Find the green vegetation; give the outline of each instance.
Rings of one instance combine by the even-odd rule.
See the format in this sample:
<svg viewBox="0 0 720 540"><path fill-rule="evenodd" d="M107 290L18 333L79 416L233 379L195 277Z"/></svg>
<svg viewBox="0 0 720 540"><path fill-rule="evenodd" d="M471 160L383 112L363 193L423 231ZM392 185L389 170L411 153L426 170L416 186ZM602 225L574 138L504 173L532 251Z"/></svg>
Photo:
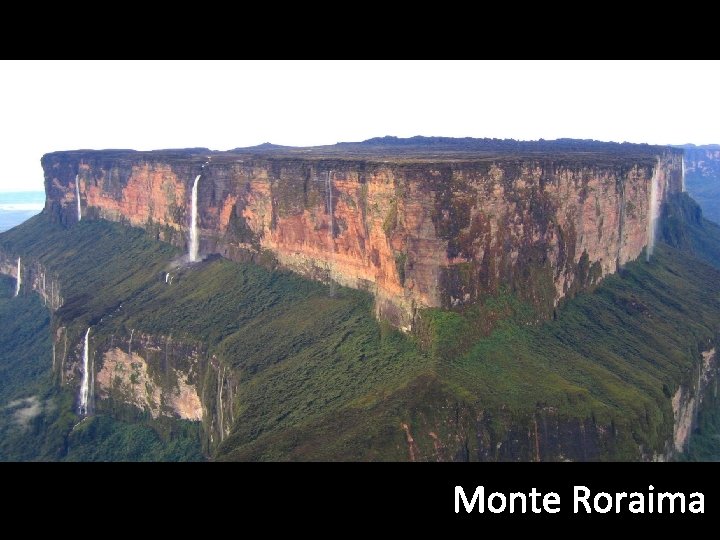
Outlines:
<svg viewBox="0 0 720 540"><path fill-rule="evenodd" d="M187 421L175 421L171 431L163 432L143 424L122 422L105 415L98 415L87 419L72 430L68 437L68 453L62 460L67 461L199 461L204 459L199 447L200 427Z"/></svg>
<svg viewBox="0 0 720 540"><path fill-rule="evenodd" d="M68 229L50 223L43 213L0 236L0 250L9 253L22 253L27 260L38 260L53 274L59 277L65 302L58 314L60 324L73 324L85 327L95 323L113 307L117 307L123 300L131 298L155 281L164 281L164 272L171 257L179 254L179 250L169 245L155 241L141 230L101 221L82 221L75 227Z"/></svg>
<svg viewBox="0 0 720 540"><path fill-rule="evenodd" d="M705 219L699 205L685 193L676 195L672 199L672 204L664 206L661 224L661 233L665 242L686 252L690 252L697 257L716 267L720 268L720 225Z"/></svg>
<svg viewBox="0 0 720 540"><path fill-rule="evenodd" d="M628 437L618 457L631 458L640 444L647 448L660 448L672 431L672 414L669 401L662 391L664 385L674 390L680 382L686 382L694 363L700 360L699 344L713 340L720 321L720 286L717 271L697 261L688 261L669 248L659 247L651 264L632 263L621 276L609 276L593 295L580 295L559 311L557 319L541 325L525 325L505 321L486 339L469 339L480 320L456 315L449 325L446 317L437 326L437 343L475 343L466 353L455 356L443 366L441 372L464 396L482 396L483 407L505 407L515 415L530 414L539 406L551 405L562 416L592 417L598 423L617 426Z"/></svg>
<svg viewBox="0 0 720 540"><path fill-rule="evenodd" d="M63 283L64 306L57 312L56 325L67 325L69 334L79 340L85 327L92 325L94 347L103 347L115 336L128 334L130 329L155 335L172 335L173 340L203 344L207 355L217 355L226 367L232 367L245 382L236 401L237 424L251 436L273 429L285 428L305 419L335 411L354 402L372 402L406 383L428 366L412 343L395 330L377 323L372 312L372 299L367 293L341 288L331 299L326 286L283 272L271 272L256 265L234 263L217 257L190 268L171 270L174 277L172 286L165 285L164 274L173 258L179 254L174 248L149 240L143 231L104 221L84 221L68 229L50 224L43 214L0 238L0 248L7 252L22 252L24 257L38 259ZM108 419L97 433L108 434L113 426ZM128 455L138 456L135 444L128 440ZM214 399L214 388L205 392L210 400ZM108 264L93 264L100 259Z"/></svg>
<svg viewBox="0 0 720 540"><path fill-rule="evenodd" d="M691 200L683 195L669 204L662 233L670 245L659 244L650 263L640 260L602 281L593 294L580 294L559 308L554 319L544 322L534 308L505 289L461 311L423 310L414 335L409 337L374 319L372 298L364 292L341 288L331 298L328 287L288 273L212 258L195 266L170 269L178 250L148 238L142 231L102 221L84 221L67 229L51 224L43 214L0 236L0 250L42 262L62 282L65 301L51 325L64 325L76 341L88 324L93 327L93 347L100 349L131 330L147 335L162 336L200 348L204 372L198 375L204 404L212 413L217 406L217 376L210 359L233 375L232 426L225 440L206 447L216 459L407 459L409 453L416 459L531 459L536 451L527 437L533 427L546 435L556 429L558 442L544 447L542 459L634 459L662 451L672 432L673 417L669 398L680 384L691 381L704 350L716 342L720 319L720 271L707 262L720 266L720 229L699 217ZM0 455L5 459L199 459L200 423L151 418L105 402L98 403L98 415L79 424L73 411L74 389L52 386L49 317L35 294L11 299L13 279L1 279L0 381ZM703 413L702 433L692 440L690 458L699 458L712 451L718 415L709 410ZM35 401L7 404L36 397L42 411L21 427L16 410L33 408ZM585 264L582 279L595 280L595 269ZM164 284L164 271L173 272L173 285Z"/></svg>
<svg viewBox="0 0 720 540"><path fill-rule="evenodd" d="M0 275L0 461L28 460L99 461L159 461L200 460L199 427L186 422L178 422L150 427L141 423L127 423L102 415L88 419L76 426L78 419L73 410L75 396L67 389L59 388L53 384L52 369L52 350L49 313L36 294L13 298L14 280Z"/></svg>
<svg viewBox="0 0 720 540"><path fill-rule="evenodd" d="M339 417L329 416L288 430L262 435L248 444L254 434L238 434L219 449L229 457L279 459L296 458L401 459L406 456L403 439L397 428L403 420L411 424L421 454L435 456L437 451L423 446L417 430L434 428L436 436L449 438L464 430L469 434L476 428L471 422L444 432L450 419L441 409L457 410L459 416L477 417L479 411L497 411L486 427L498 441L518 423L523 425L536 414L549 411L568 425L574 419L588 419L614 434L594 459L638 459L640 452L662 452L672 433L673 416L668 397L682 383L688 383L704 351L716 338L716 330L720 324L720 272L685 252L660 244L650 264L640 261L628 265L621 274L608 277L594 294L581 295L567 303L554 320L537 325L533 309L505 291L462 313L428 309L423 315L422 338L433 367L394 393L365 407L356 404ZM707 222L687 233L705 247L716 232ZM483 453L469 438L467 451ZM669 211L688 202L674 200Z"/></svg>
<svg viewBox="0 0 720 540"><path fill-rule="evenodd" d="M517 424L525 426L527 419L549 410L567 426L575 419L587 419L613 433L593 459L638 459L640 452L663 452L664 443L672 436L673 415L668 397L682 383L688 383L701 357L700 353L714 341L720 320L720 272L685 252L660 244L650 264L640 261L628 265L621 274L608 277L594 293L581 295L565 304L555 320L537 325L534 309L505 292L461 313L438 310L425 310L421 335L433 367L380 401L348 407L341 417L329 415L315 421L309 419L289 430L275 430L253 439L254 434L239 432L219 449L230 458L264 459L338 459L401 459L407 456L399 424L409 422L421 456L436 455L427 436L426 449L417 431L432 428L441 441L465 430L469 435L477 428L472 421L444 432L450 419L441 409L459 410L458 416L478 417L479 411L497 411L484 427L499 441ZM696 228L688 234L697 241L710 242L715 229ZM483 452L470 438L466 443L470 454ZM528 455L518 451L514 458Z"/></svg>
<svg viewBox="0 0 720 540"><path fill-rule="evenodd" d="M706 394L704 403L700 410L697 420L697 425L690 439L687 450L680 458L684 461L720 461L720 401L715 388Z"/></svg>
<svg viewBox="0 0 720 540"><path fill-rule="evenodd" d="M0 360L0 404L29 396L39 392L50 384L49 368L51 364L51 342L49 329L50 317L41 300L36 295L13 298L15 287L15 279L0 274Z"/></svg>
<svg viewBox="0 0 720 540"><path fill-rule="evenodd" d="M383 229L385 234L388 238L392 235L395 230L397 226L398 212L398 206L397 199L393 199L387 214L383 222Z"/></svg>

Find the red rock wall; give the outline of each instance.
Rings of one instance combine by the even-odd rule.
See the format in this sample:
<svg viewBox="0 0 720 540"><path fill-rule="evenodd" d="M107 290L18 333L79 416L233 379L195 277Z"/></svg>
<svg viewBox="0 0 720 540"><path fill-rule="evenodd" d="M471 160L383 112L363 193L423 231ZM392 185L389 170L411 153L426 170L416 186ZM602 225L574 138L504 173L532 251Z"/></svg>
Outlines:
<svg viewBox="0 0 720 540"><path fill-rule="evenodd" d="M152 229L160 238L186 248L189 236L191 186L199 173L200 254L218 253L232 259L248 259L269 250L280 264L315 279L331 279L343 285L367 290L375 295L377 313L405 329L411 328L418 307L460 307L506 286L546 313L563 297L588 287L640 255L647 243L651 178L656 170L658 198L681 189L681 152L667 152L654 159L581 161L543 159L519 161L512 158L481 161L397 164L365 161L262 158L223 154L214 155L206 167L207 155L173 157L151 153L95 152L50 153L43 158L47 195L46 210L68 225L76 221L75 174L79 175L83 219L110 219Z"/></svg>

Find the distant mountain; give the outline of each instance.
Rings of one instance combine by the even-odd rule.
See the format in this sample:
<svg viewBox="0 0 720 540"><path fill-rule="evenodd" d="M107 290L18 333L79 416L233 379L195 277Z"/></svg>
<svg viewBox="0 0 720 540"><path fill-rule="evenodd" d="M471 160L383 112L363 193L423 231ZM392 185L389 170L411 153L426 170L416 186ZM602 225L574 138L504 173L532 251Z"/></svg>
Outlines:
<svg viewBox="0 0 720 540"><path fill-rule="evenodd" d="M684 149L685 155L684 159L685 163L686 188L693 198L699 203L703 210L706 218L720 224L720 145L714 144L697 146L693 144L687 144L676 147Z"/></svg>
<svg viewBox="0 0 720 540"><path fill-rule="evenodd" d="M297 148L296 147L281 145L274 144L269 142L247 147L238 147L232 150L227 151L229 152L249 150L264 150L287 149Z"/></svg>
<svg viewBox="0 0 720 540"><path fill-rule="evenodd" d="M392 136L384 136L353 142L339 142L335 144L309 147L298 147L278 145L267 142L256 146L240 147L224 152L215 153L218 158L231 153L245 154L298 156L357 157L381 156L387 159L422 156L457 156L462 155L475 158L492 155L512 155L516 157L526 154L550 156L556 157L566 155L573 158L582 156L603 154L607 156L650 156L658 154L665 147L644 144L608 142L585 139L575 139L565 138L554 140L523 141L511 139L477 138L468 137L462 138L418 136L403 138Z"/></svg>

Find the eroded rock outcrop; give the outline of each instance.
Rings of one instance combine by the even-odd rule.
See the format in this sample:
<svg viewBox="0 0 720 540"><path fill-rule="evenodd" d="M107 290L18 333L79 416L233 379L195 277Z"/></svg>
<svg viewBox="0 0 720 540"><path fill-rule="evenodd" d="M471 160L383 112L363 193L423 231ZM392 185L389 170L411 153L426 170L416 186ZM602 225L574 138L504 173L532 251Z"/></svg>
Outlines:
<svg viewBox="0 0 720 540"><path fill-rule="evenodd" d="M175 340L170 336L157 336L131 330L127 335L115 335L97 338L92 332L89 345L90 391L93 411L116 410L120 407L129 406L144 412L155 419L162 416L193 421L202 421L205 416L202 400L203 381L207 364L202 348L197 344ZM57 327L53 342L54 352L53 366L59 377L59 382L64 385L77 386L82 375L82 349L81 336L72 334L66 327Z"/></svg>
<svg viewBox="0 0 720 540"><path fill-rule="evenodd" d="M26 258L20 261L21 281L20 294L24 294L31 291L37 292L40 296L46 306L52 311L56 310L63 304L63 298L59 281L58 276L54 273L48 271L43 264L36 260ZM11 276L17 280L17 256L6 253L0 249L0 274Z"/></svg>
<svg viewBox="0 0 720 540"><path fill-rule="evenodd" d="M717 381L717 373L716 350L713 348L702 353L702 361L697 368L697 375L689 384L681 385L672 397L672 405L674 417L673 448L669 454L680 453L686 449L691 433L697 422L697 415L702 403L704 395L709 384Z"/></svg>

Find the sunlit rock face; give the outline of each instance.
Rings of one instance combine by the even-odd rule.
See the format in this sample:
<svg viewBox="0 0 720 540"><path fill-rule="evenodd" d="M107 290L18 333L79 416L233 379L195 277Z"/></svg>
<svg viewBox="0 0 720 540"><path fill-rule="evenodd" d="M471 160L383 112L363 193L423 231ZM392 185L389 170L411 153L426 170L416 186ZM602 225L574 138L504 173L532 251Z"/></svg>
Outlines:
<svg viewBox="0 0 720 540"><path fill-rule="evenodd" d="M187 250L190 236L192 185L198 174L198 224L200 255L219 254L230 259L277 264L309 277L369 291L376 297L376 314L405 330L412 329L419 307L460 308L507 287L548 317L560 299L591 287L642 253L648 242L653 177L659 202L682 189L682 151L659 147L615 145L623 151L461 152L417 151L406 156L396 148L389 156L377 151L344 150L341 145L322 149L243 149L223 153L200 150L143 152L123 151L56 152L42 157L47 195L46 210L69 227L77 221L76 174L78 181L83 220L102 218L147 228L153 235Z"/></svg>

